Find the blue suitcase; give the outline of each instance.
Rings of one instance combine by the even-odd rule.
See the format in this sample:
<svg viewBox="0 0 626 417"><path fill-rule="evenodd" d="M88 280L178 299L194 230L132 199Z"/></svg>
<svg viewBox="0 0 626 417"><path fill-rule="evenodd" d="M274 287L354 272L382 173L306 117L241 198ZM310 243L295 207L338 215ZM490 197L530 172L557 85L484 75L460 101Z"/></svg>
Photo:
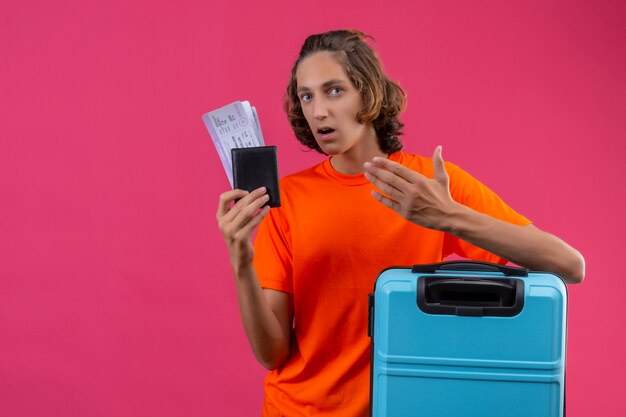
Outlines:
<svg viewBox="0 0 626 417"><path fill-rule="evenodd" d="M371 339L371 416L378 417L555 417L564 415L567 291L564 282L553 274L480 262L453 261L437 264L385 269L377 278L374 294L370 295L369 332Z"/></svg>

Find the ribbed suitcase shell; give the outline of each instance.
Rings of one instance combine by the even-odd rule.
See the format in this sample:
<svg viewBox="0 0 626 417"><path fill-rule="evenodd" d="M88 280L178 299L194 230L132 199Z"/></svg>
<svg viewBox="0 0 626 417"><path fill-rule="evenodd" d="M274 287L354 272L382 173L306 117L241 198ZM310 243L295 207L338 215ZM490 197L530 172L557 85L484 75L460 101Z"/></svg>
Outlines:
<svg viewBox="0 0 626 417"><path fill-rule="evenodd" d="M564 416L564 402L567 296L566 286L558 276L540 272L529 272L527 277L523 277L524 299L523 309L513 317L483 317L431 314L423 312L417 304L418 281L428 277L477 278L500 279L510 278L499 272L440 270L433 273L413 273L411 268L391 268L382 272L376 281L374 297L370 297L370 326L372 327L371 414L375 417L523 417Z"/></svg>

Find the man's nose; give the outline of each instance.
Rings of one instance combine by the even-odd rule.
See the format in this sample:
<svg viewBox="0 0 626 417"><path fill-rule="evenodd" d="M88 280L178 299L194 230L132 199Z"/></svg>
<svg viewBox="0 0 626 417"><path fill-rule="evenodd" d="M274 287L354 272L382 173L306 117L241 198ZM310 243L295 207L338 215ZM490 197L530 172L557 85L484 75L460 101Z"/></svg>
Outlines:
<svg viewBox="0 0 626 417"><path fill-rule="evenodd" d="M327 117L328 113L326 103L325 105L324 100L320 99L314 99L312 105L313 103L313 115L315 119L321 120Z"/></svg>

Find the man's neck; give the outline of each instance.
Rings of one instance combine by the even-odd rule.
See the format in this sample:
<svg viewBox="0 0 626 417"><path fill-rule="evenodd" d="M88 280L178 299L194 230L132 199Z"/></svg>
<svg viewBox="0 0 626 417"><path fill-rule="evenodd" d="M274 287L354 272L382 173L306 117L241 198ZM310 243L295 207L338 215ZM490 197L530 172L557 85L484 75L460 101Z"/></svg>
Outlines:
<svg viewBox="0 0 626 417"><path fill-rule="evenodd" d="M330 162L335 170L343 174L353 175L361 173L364 171L363 166L364 163L372 160L374 156L385 157L389 156L379 148L378 143L376 145L368 149L362 148L337 155L332 156Z"/></svg>

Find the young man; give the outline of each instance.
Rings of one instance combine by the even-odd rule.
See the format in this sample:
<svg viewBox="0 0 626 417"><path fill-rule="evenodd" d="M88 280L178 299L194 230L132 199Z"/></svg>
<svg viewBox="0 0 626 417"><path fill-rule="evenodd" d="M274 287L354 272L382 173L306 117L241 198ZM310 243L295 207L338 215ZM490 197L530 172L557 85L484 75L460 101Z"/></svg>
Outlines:
<svg viewBox="0 0 626 417"><path fill-rule="evenodd" d="M558 273L568 282L580 282L584 275L584 259L576 250L549 233L540 231L469 174L442 159L441 147L436 148L432 159L404 153L399 138L403 124L397 120L405 106L405 94L399 86L385 76L375 52L364 42L366 35L356 31L334 31L308 37L292 70L285 107L297 138L306 145L331 157L326 161L281 180L282 207L269 211L265 190L225 192L220 198L217 218L229 250L244 328L258 361L271 370L265 381L264 416L367 416L369 398L369 340L367 336L367 297L380 271L389 266L440 262L452 253L478 260L502 263L511 261L526 267ZM254 248L250 238L255 227L261 223Z"/></svg>

